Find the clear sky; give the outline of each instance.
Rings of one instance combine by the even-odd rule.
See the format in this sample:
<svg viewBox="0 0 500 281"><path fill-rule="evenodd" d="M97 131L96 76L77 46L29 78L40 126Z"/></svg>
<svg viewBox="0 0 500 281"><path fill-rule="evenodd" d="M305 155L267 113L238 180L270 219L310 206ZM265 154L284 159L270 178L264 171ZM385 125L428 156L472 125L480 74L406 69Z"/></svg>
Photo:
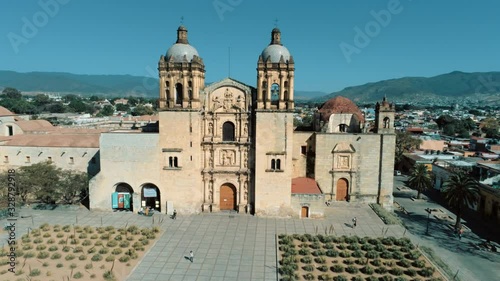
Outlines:
<svg viewBox="0 0 500 281"><path fill-rule="evenodd" d="M189 40L204 60L206 68L206 82L213 82L228 76L228 49L231 48L231 77L251 85L256 83L256 65L259 54L270 43L270 33L277 19L282 35L282 42L294 56L296 71L295 88L299 90L332 92L351 86L387 79L409 76L432 76L458 70L468 72L500 70L500 0L460 0L425 1L421 0L328 0L314 1L292 0L193 0L183 1L149 0L138 1L128 0L0 0L0 69L22 72L39 71L53 71L83 74L126 74L155 77L158 60L176 40L176 30L184 16L183 24L189 29Z"/></svg>

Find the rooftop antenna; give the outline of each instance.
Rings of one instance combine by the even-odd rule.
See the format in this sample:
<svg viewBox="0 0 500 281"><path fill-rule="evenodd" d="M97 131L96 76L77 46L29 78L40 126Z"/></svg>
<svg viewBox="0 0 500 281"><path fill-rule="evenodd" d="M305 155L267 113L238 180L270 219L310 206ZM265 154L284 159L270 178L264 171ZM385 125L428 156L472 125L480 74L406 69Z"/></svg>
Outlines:
<svg viewBox="0 0 500 281"><path fill-rule="evenodd" d="M278 18L276 18L274 22L275 22L275 26L277 29L278 25Z"/></svg>
<svg viewBox="0 0 500 281"><path fill-rule="evenodd" d="M180 25L183 25L184 18L182 15L180 19L182 19L180 21Z"/></svg>

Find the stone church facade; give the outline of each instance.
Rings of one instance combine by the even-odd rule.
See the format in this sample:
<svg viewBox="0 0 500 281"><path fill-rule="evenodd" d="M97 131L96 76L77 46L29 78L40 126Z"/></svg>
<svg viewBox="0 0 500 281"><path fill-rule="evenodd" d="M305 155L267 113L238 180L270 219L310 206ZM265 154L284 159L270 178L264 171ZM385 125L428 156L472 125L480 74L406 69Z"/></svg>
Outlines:
<svg viewBox="0 0 500 281"><path fill-rule="evenodd" d="M393 106L385 101L377 105L377 122L371 132L365 127L358 108L348 100L348 110L339 112L336 103L320 109L314 130L305 132L294 131L294 61L288 50L281 42L281 31L275 27L271 34L271 42L262 52L257 61L257 84L255 88L230 78L205 86L205 66L196 49L188 43L187 29L182 26L177 29L177 41L159 61L159 120L157 130L152 132L118 132L102 133L100 140L101 171L90 181L90 209L111 209L111 193L116 192L131 193L133 210L148 206L165 213L172 213L174 209L181 213L232 211L259 215L280 216L307 216L314 213L321 215L325 200L376 202L388 208L392 206L392 183L395 137L392 126L394 114ZM309 196L306 186L302 189L305 193L292 200L292 180L304 177L314 178L321 195Z"/></svg>

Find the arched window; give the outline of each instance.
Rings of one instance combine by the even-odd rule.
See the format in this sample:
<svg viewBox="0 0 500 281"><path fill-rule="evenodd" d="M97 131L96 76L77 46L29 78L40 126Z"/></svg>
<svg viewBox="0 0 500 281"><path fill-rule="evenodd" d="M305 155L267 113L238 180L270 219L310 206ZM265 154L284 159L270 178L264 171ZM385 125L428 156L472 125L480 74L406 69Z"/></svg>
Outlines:
<svg viewBox="0 0 500 281"><path fill-rule="evenodd" d="M275 83L276 84L272 84L271 89L271 100L272 104L273 104L277 103L280 97L280 89L279 85Z"/></svg>
<svg viewBox="0 0 500 281"><path fill-rule="evenodd" d="M281 170L281 161L282 160L278 159L276 161L276 170Z"/></svg>
<svg viewBox="0 0 500 281"><path fill-rule="evenodd" d="M174 102L178 105L182 105L183 95L183 88L182 84L178 83L176 85L176 102Z"/></svg>
<svg viewBox="0 0 500 281"><path fill-rule="evenodd" d="M228 121L223 124L223 141L235 141L235 127L233 123Z"/></svg>
<svg viewBox="0 0 500 281"><path fill-rule="evenodd" d="M276 161L277 160L273 159L271 161L271 170L275 170L276 168Z"/></svg>
<svg viewBox="0 0 500 281"><path fill-rule="evenodd" d="M384 128L390 128L390 121L389 117L385 117L383 120L383 124Z"/></svg>
<svg viewBox="0 0 500 281"><path fill-rule="evenodd" d="M339 127L339 132L347 132L347 125L345 124L340 124Z"/></svg>

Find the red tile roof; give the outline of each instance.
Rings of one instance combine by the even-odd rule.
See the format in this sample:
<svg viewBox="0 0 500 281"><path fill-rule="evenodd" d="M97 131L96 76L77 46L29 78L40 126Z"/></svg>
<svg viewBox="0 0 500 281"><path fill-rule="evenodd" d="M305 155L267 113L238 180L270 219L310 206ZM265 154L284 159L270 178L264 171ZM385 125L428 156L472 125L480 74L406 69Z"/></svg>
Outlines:
<svg viewBox="0 0 500 281"><path fill-rule="evenodd" d="M296 178L292 179L292 184L291 191L292 193L305 194L320 194L322 193L315 180L310 178L302 177L298 177L300 178Z"/></svg>

